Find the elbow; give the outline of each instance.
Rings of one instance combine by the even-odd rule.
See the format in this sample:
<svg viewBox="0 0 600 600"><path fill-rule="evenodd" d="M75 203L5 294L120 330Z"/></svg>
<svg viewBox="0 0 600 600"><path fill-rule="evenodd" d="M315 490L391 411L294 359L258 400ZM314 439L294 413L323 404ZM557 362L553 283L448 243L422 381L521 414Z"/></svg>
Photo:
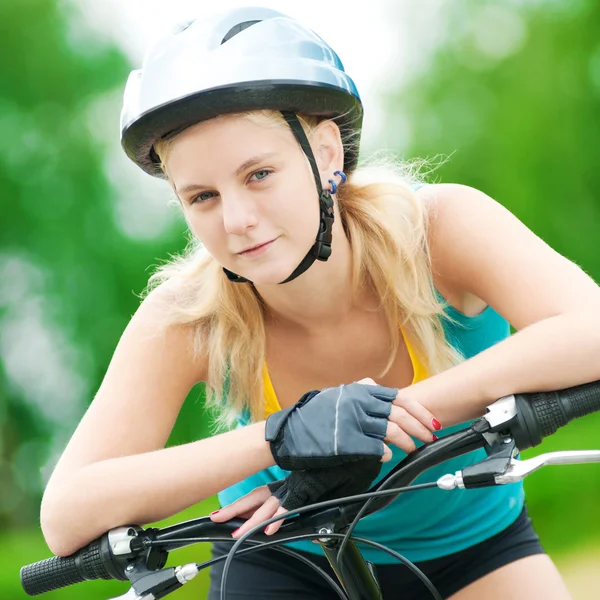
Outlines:
<svg viewBox="0 0 600 600"><path fill-rule="evenodd" d="M61 557L70 556L108 532L111 528L122 526L119 517L107 511L100 510L97 505L92 504L77 497L75 490L80 487L80 482L71 482L67 484L63 481L60 486L48 486L42 499L40 510L40 524L42 533L47 546L54 555Z"/></svg>
<svg viewBox="0 0 600 600"><path fill-rule="evenodd" d="M50 551L55 555L61 557L69 556L78 550L81 546L74 537L74 524L65 518L67 511L64 505L61 511L61 503L58 499L52 500L46 490L42 501L40 511L40 524L42 533L45 541Z"/></svg>
<svg viewBox="0 0 600 600"><path fill-rule="evenodd" d="M43 501L40 513L40 524L42 533L45 541L52 554L59 556L67 556L69 555L64 538L60 533L60 529L48 506L48 503Z"/></svg>
<svg viewBox="0 0 600 600"><path fill-rule="evenodd" d="M68 534L65 527L61 527L55 511L50 507L50 503L44 495L40 511L40 524L42 533L45 541L52 554L63 557L68 556L72 554L72 550L69 546L66 534Z"/></svg>

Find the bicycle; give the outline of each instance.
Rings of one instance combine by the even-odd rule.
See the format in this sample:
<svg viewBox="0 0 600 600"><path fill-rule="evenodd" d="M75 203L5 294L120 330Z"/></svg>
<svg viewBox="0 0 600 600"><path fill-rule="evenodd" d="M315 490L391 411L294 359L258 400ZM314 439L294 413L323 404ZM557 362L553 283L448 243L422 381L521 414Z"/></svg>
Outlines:
<svg viewBox="0 0 600 600"><path fill-rule="evenodd" d="M600 462L600 450L552 452L526 460L517 460L519 451L539 445L544 438L574 419L600 410L600 380L552 392L516 394L504 397L487 407L487 413L463 429L450 434L411 453L377 484L364 494L322 502L294 510L261 523L235 542L230 534L244 522L237 518L224 523L213 523L209 517L202 517L163 528L143 528L136 525L114 528L69 557L54 557L22 567L20 573L22 587L27 594L36 595L92 579L115 579L132 583L129 591L113 600L157 600L177 590L190 580L203 568L225 559L220 599L225 600L229 566L235 555L272 547L307 563L327 579L340 598L347 600L382 600L375 567L362 557L356 542L374 546L396 557L417 575L434 598L442 599L428 579L416 566L396 552L376 542L352 536L352 531L360 519L384 507L400 494L436 487L446 490L475 488L516 482L545 465ZM230 541L233 545L227 557L165 569L168 552L195 542ZM453 474L446 474L435 482L409 485L423 471L440 463L479 448L485 448L487 455L485 459ZM293 550L278 545L301 539L314 539L320 544L338 580L334 581L327 573ZM276 535L266 536L263 531L266 524L286 518ZM240 548L245 543L251 547Z"/></svg>

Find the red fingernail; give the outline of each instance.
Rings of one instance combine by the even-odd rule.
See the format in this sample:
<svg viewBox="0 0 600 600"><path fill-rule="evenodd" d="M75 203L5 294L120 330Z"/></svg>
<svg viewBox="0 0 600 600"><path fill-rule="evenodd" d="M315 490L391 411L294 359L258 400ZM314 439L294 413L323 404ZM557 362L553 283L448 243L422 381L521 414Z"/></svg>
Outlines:
<svg viewBox="0 0 600 600"><path fill-rule="evenodd" d="M232 532L232 536L236 536L234 535L237 534L240 530L242 528L239 528L237 529Z"/></svg>
<svg viewBox="0 0 600 600"><path fill-rule="evenodd" d="M433 441L437 441L439 439L435 434L431 434L433 435Z"/></svg>
<svg viewBox="0 0 600 600"><path fill-rule="evenodd" d="M210 515L211 517L215 515L221 511L219 510L217 510L210 513Z"/></svg>
<svg viewBox="0 0 600 600"><path fill-rule="evenodd" d="M435 430L439 430L443 427L442 426L437 419L434 418L432 421L432 424Z"/></svg>
<svg viewBox="0 0 600 600"><path fill-rule="evenodd" d="M267 534L268 534L269 526L266 526L264 530L264 533Z"/></svg>

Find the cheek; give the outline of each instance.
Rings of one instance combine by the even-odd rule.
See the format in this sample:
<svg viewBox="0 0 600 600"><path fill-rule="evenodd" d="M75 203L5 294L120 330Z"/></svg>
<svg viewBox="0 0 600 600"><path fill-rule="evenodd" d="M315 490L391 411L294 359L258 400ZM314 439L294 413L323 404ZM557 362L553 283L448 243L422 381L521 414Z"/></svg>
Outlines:
<svg viewBox="0 0 600 600"><path fill-rule="evenodd" d="M192 233L211 254L217 251L224 237L224 233L222 225L219 221L209 214L184 214L189 228Z"/></svg>
<svg viewBox="0 0 600 600"><path fill-rule="evenodd" d="M302 189L298 185L296 193L292 192L287 194L284 202L278 203L277 208L277 219L279 223L284 224L286 229L290 235L299 240L304 241L309 238L314 241L319 227L319 203L316 190L310 187Z"/></svg>

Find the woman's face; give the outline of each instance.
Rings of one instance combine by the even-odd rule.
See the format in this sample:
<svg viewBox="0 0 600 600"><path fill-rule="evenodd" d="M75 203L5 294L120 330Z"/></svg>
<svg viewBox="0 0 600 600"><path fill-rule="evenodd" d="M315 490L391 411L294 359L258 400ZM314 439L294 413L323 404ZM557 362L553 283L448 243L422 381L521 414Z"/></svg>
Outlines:
<svg viewBox="0 0 600 600"><path fill-rule="evenodd" d="M277 284L287 278L300 262L314 243L319 227L319 202L314 179L305 155L288 127L258 125L239 115L230 115L201 123L184 131L174 139L165 162L168 175L181 202L185 216L192 231L216 260L226 268L258 284Z"/></svg>

